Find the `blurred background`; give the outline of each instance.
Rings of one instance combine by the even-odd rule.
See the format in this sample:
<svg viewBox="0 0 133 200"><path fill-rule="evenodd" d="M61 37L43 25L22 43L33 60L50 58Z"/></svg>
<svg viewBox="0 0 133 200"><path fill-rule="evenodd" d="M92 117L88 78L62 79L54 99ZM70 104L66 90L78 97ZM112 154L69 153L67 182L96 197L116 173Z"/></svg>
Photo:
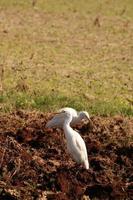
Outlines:
<svg viewBox="0 0 133 200"><path fill-rule="evenodd" d="M125 115L133 115L133 21L133 1L131 0L75 0L0 0L0 112L8 112L17 109L49 111L53 111L66 106L74 107L78 110L84 109L95 115L113 115L117 113Z"/></svg>

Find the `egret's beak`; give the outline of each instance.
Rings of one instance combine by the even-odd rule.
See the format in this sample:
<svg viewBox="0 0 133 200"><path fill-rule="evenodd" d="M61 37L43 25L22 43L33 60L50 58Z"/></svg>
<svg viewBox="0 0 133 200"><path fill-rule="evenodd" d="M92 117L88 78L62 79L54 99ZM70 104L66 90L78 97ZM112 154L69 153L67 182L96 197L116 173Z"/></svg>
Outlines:
<svg viewBox="0 0 133 200"><path fill-rule="evenodd" d="M90 122L91 121L90 116L86 116L86 120L88 120Z"/></svg>
<svg viewBox="0 0 133 200"><path fill-rule="evenodd" d="M54 115L56 115L61 114L66 112L64 111L59 112L61 111L52 113Z"/></svg>
<svg viewBox="0 0 133 200"><path fill-rule="evenodd" d="M89 116L88 121L92 123L92 121L90 117Z"/></svg>
<svg viewBox="0 0 133 200"><path fill-rule="evenodd" d="M94 126L94 124L92 120L93 119L89 119L89 121L90 125Z"/></svg>
<svg viewBox="0 0 133 200"><path fill-rule="evenodd" d="M91 121L90 117L87 117L87 120L90 121Z"/></svg>
<svg viewBox="0 0 133 200"><path fill-rule="evenodd" d="M53 112L55 113L51 113L55 115L61 113L59 112Z"/></svg>
<svg viewBox="0 0 133 200"><path fill-rule="evenodd" d="M51 114L53 114L54 115L63 113L61 112L55 112Z"/></svg>

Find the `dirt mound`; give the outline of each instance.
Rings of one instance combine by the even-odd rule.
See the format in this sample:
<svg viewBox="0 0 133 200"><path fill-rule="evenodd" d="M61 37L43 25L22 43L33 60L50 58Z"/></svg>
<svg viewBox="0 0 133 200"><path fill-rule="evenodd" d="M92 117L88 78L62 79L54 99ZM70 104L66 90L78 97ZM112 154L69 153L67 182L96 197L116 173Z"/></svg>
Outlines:
<svg viewBox="0 0 133 200"><path fill-rule="evenodd" d="M101 117L92 117L92 123L76 127L80 132L86 143L90 165L90 169L88 171L78 166L72 160L67 153L65 139L63 132L58 130L46 130L45 127L46 121L53 115L34 112L29 113L21 111L19 111L8 115L10 114L1 115L0 120L0 199L20 200L26 199L24 200L39 199L37 200L53 199L58 200L93 199L97 200L102 199L108 200L109 199L131 200L133 195L133 145L132 141L133 135L133 119L125 118L120 116L103 118Z"/></svg>

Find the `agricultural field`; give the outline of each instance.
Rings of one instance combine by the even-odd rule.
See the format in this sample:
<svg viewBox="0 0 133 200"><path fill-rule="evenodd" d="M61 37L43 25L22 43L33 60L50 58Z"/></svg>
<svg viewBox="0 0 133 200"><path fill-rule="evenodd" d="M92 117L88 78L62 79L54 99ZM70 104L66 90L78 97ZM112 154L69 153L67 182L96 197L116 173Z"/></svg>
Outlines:
<svg viewBox="0 0 133 200"><path fill-rule="evenodd" d="M102 200L131 200L133 193L133 145L132 141L133 137L133 119L130 119L118 116L112 117L92 117L92 123L84 125L80 125L76 127L78 129L86 144L90 166L89 170L84 169L82 166L77 166L67 152L65 139L63 131L47 129L46 131L45 126L46 122L52 117L52 114L45 114L43 113L18 111L11 114L5 114L1 117L0 130L0 170L0 199L5 200L9 199L14 200L52 200Z"/></svg>
<svg viewBox="0 0 133 200"><path fill-rule="evenodd" d="M0 0L0 199L5 200L90 200L131 200L133 196L133 78L133 0L70 0ZM47 121L53 117L55 112L59 109L66 106L74 108L78 110L84 110L88 111L91 117L91 122L78 124L76 128L85 141L87 149L90 166L90 170L86 170L81 166L77 166L68 153L66 147L66 141L62 130L45 128Z"/></svg>

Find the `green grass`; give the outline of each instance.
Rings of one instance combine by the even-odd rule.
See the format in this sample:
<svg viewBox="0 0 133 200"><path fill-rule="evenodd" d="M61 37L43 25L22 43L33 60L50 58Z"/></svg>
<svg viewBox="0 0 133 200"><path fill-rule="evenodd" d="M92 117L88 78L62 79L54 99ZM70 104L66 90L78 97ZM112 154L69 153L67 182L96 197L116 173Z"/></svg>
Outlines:
<svg viewBox="0 0 133 200"><path fill-rule="evenodd" d="M126 99L133 100L133 60L132 51L133 47L132 43L133 19L133 0L106 0L100 1L84 0L80 1L52 0L46 1L42 0L38 0L36 6L33 8L30 0L0 0L0 6L1 12L0 31L0 66L4 66L3 91L0 95L0 110L7 112L17 108L30 109L38 109L44 111L52 111L64 106L69 106L74 107L79 110L84 109L95 115L112 115L116 114L133 115L133 105ZM94 22L97 17L99 21L100 27Z"/></svg>

